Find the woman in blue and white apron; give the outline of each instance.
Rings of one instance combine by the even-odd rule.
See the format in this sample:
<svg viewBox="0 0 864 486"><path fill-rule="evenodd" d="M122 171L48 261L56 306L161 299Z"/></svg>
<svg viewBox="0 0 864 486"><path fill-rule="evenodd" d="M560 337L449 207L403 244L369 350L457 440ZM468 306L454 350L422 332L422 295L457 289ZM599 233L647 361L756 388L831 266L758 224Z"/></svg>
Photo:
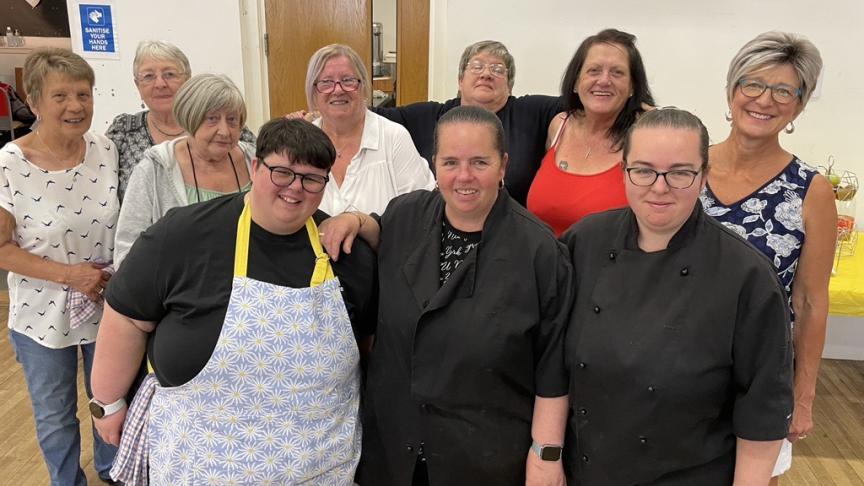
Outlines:
<svg viewBox="0 0 864 486"><path fill-rule="evenodd" d="M124 441L111 475L132 484L145 484L148 467L150 484L318 484L351 485L360 453L358 340L374 326L375 257L369 247L361 244L351 254L332 263L321 248L317 226L327 215L317 210L336 151L324 133L305 121L278 119L262 126L252 167L252 188L248 194L225 197L170 212L139 237L107 292L106 314L98 340L94 369L94 417L99 433L112 444ZM120 400L132 382L145 347L154 372L141 387L129 412Z"/></svg>

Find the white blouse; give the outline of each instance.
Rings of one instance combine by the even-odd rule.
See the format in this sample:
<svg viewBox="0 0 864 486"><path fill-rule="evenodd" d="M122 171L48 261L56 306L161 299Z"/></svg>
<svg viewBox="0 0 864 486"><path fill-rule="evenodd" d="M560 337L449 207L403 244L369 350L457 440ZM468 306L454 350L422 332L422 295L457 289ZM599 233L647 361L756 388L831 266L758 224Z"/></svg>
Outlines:
<svg viewBox="0 0 864 486"><path fill-rule="evenodd" d="M332 177L325 190L320 209L331 215L355 208L365 213L383 213L392 198L419 189L434 189L435 180L427 162L419 154L408 132L404 127L367 110L359 150L349 164L341 187L336 184ZM316 126L321 127L321 118L313 122Z"/></svg>

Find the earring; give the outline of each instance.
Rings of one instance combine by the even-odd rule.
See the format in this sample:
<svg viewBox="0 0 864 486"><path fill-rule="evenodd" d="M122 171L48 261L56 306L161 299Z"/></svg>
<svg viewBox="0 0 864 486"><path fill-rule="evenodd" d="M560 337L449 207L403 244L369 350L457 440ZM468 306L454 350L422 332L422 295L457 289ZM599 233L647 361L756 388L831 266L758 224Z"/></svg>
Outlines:
<svg viewBox="0 0 864 486"><path fill-rule="evenodd" d="M784 132L788 134L792 134L795 130L795 127L793 122L791 122L785 127Z"/></svg>
<svg viewBox="0 0 864 486"><path fill-rule="evenodd" d="M146 108L146 106L142 98L141 105L142 110Z"/></svg>
<svg viewBox="0 0 864 486"><path fill-rule="evenodd" d="M499 190L504 189L505 185L505 183L503 179L500 179L498 185Z"/></svg>
<svg viewBox="0 0 864 486"><path fill-rule="evenodd" d="M434 189L436 192L440 192L440 190L437 180L435 183Z"/></svg>
<svg viewBox="0 0 864 486"><path fill-rule="evenodd" d="M731 110L730 110L726 112L725 117L725 118L727 122L731 122L732 121Z"/></svg>
<svg viewBox="0 0 864 486"><path fill-rule="evenodd" d="M42 121L42 117L40 113L38 116L37 114L37 121L41 121L40 122Z"/></svg>

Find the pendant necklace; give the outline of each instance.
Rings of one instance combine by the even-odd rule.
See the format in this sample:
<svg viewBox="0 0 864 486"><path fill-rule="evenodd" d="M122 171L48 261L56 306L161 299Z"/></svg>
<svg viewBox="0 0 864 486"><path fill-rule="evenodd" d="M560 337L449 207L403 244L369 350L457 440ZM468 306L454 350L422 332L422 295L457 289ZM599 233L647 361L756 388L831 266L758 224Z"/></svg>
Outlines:
<svg viewBox="0 0 864 486"><path fill-rule="evenodd" d="M348 141L336 150L337 154L337 159L341 157L342 150L350 143L353 141L353 136L358 127L362 127L365 121L365 116L364 119L359 122L349 133L348 137L349 137ZM332 137L331 140L332 143Z"/></svg>
<svg viewBox="0 0 864 486"><path fill-rule="evenodd" d="M187 141L186 145L190 160L196 192L197 198L197 202L202 202L201 198L194 161L188 141ZM231 166L234 173L238 193L242 192L242 188L239 181L239 177L235 166L232 157L229 151L228 156Z"/></svg>
<svg viewBox="0 0 864 486"><path fill-rule="evenodd" d="M588 149L585 154L584 158L586 159L590 156L593 149L598 145L605 140L605 136L596 143L590 147ZM585 135L586 147L590 142L587 135L587 127L586 129L586 137Z"/></svg>
<svg viewBox="0 0 864 486"><path fill-rule="evenodd" d="M66 166L47 145L41 137L41 134L39 130L36 130L37 137L42 145L67 172L71 170L71 167ZM77 175L73 175L73 182L77 182ZM75 160L78 160L77 155ZM76 154L81 152L77 151Z"/></svg>
<svg viewBox="0 0 864 486"><path fill-rule="evenodd" d="M148 116L147 118L152 124L155 129L162 134L167 137L176 137L183 134L186 131L181 129L181 131L175 134L168 133L164 131L158 126L153 118L154 117Z"/></svg>

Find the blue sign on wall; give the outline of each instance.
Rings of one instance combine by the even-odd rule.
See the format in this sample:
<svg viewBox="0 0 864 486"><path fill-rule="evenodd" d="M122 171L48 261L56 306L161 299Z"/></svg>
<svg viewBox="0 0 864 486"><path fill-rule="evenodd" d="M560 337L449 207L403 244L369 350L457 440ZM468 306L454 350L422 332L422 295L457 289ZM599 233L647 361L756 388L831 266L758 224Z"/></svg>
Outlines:
<svg viewBox="0 0 864 486"><path fill-rule="evenodd" d="M88 52L95 52L112 53L116 52L114 40L114 28L111 9L110 5L79 4L82 34L83 51Z"/></svg>

